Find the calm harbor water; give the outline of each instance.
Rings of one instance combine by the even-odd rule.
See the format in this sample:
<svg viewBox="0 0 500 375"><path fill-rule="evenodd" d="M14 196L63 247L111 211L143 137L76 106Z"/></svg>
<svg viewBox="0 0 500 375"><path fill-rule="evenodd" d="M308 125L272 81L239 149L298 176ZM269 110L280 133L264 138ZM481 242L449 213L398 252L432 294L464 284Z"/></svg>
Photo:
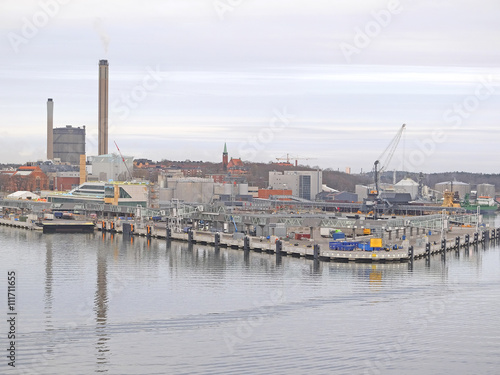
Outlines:
<svg viewBox="0 0 500 375"><path fill-rule="evenodd" d="M0 226L0 256L5 296L7 271L16 270L16 368L10 368L6 357L2 355L2 374L320 374L500 374L500 248L494 245L447 254L445 261L439 254L427 262L417 260L411 270L406 263L380 264L315 263L311 260L284 257L277 263L274 255L194 245L141 238L125 241L121 237L108 234L45 234ZM2 333L3 348L7 349L7 316L5 312ZM4 297L4 312L8 301Z"/></svg>

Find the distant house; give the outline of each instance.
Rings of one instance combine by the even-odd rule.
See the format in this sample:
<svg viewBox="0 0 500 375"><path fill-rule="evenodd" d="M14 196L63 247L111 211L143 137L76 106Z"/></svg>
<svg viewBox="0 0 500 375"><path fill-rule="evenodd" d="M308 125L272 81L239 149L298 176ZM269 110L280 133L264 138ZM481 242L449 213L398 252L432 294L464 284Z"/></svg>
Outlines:
<svg viewBox="0 0 500 375"><path fill-rule="evenodd" d="M244 175L248 174L248 167L245 167L245 166L241 159L239 159L231 158L227 164L227 168L228 172L232 175Z"/></svg>

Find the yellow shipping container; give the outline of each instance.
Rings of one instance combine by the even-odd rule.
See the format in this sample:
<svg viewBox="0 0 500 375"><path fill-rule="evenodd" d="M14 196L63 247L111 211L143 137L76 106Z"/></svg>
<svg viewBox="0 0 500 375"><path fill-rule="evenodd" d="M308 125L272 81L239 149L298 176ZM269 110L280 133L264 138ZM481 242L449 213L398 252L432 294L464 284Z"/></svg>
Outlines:
<svg viewBox="0 0 500 375"><path fill-rule="evenodd" d="M368 235L372 234L371 233L371 229L367 228L363 229L363 234Z"/></svg>
<svg viewBox="0 0 500 375"><path fill-rule="evenodd" d="M381 248L382 246L382 239L380 238L374 238L370 240L370 247L375 248Z"/></svg>

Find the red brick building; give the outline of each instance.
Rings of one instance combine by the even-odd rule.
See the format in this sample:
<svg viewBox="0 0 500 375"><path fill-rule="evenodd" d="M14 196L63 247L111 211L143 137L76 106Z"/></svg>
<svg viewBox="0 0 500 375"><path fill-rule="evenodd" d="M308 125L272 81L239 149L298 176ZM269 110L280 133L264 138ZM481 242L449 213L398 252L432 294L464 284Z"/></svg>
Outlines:
<svg viewBox="0 0 500 375"><path fill-rule="evenodd" d="M43 190L48 190L49 186L49 180L46 174L37 166L21 166L13 173L9 173L5 186L5 190L8 192L25 191L29 191L33 192Z"/></svg>
<svg viewBox="0 0 500 375"><path fill-rule="evenodd" d="M71 190L76 187L80 184L80 179L79 172L57 172L52 182L54 190L63 191Z"/></svg>
<svg viewBox="0 0 500 375"><path fill-rule="evenodd" d="M231 158L227 165L227 169L230 174L233 175L247 175L248 173L248 168L244 166L244 164L241 159L235 159Z"/></svg>

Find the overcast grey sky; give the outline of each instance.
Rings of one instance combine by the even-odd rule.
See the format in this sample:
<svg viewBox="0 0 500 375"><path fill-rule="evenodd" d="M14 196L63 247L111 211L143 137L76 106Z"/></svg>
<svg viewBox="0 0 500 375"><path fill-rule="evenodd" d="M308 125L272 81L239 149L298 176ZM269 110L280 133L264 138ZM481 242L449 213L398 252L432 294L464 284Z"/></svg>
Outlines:
<svg viewBox="0 0 500 375"><path fill-rule="evenodd" d="M500 1L423 1L245 0L84 0L0 0L0 115L1 135L0 162L23 162L42 159L46 156L46 100L54 98L54 126L87 126L87 154L97 153L97 96L98 60L108 59L110 74L109 151L115 151L113 141L117 142L122 152L137 158L220 161L225 141L231 157L267 162L288 154L310 159L301 162L341 170L349 166L355 172L369 170L404 122L408 127L389 167L424 172L451 171L498 172L496 156L499 143L500 73Z"/></svg>

